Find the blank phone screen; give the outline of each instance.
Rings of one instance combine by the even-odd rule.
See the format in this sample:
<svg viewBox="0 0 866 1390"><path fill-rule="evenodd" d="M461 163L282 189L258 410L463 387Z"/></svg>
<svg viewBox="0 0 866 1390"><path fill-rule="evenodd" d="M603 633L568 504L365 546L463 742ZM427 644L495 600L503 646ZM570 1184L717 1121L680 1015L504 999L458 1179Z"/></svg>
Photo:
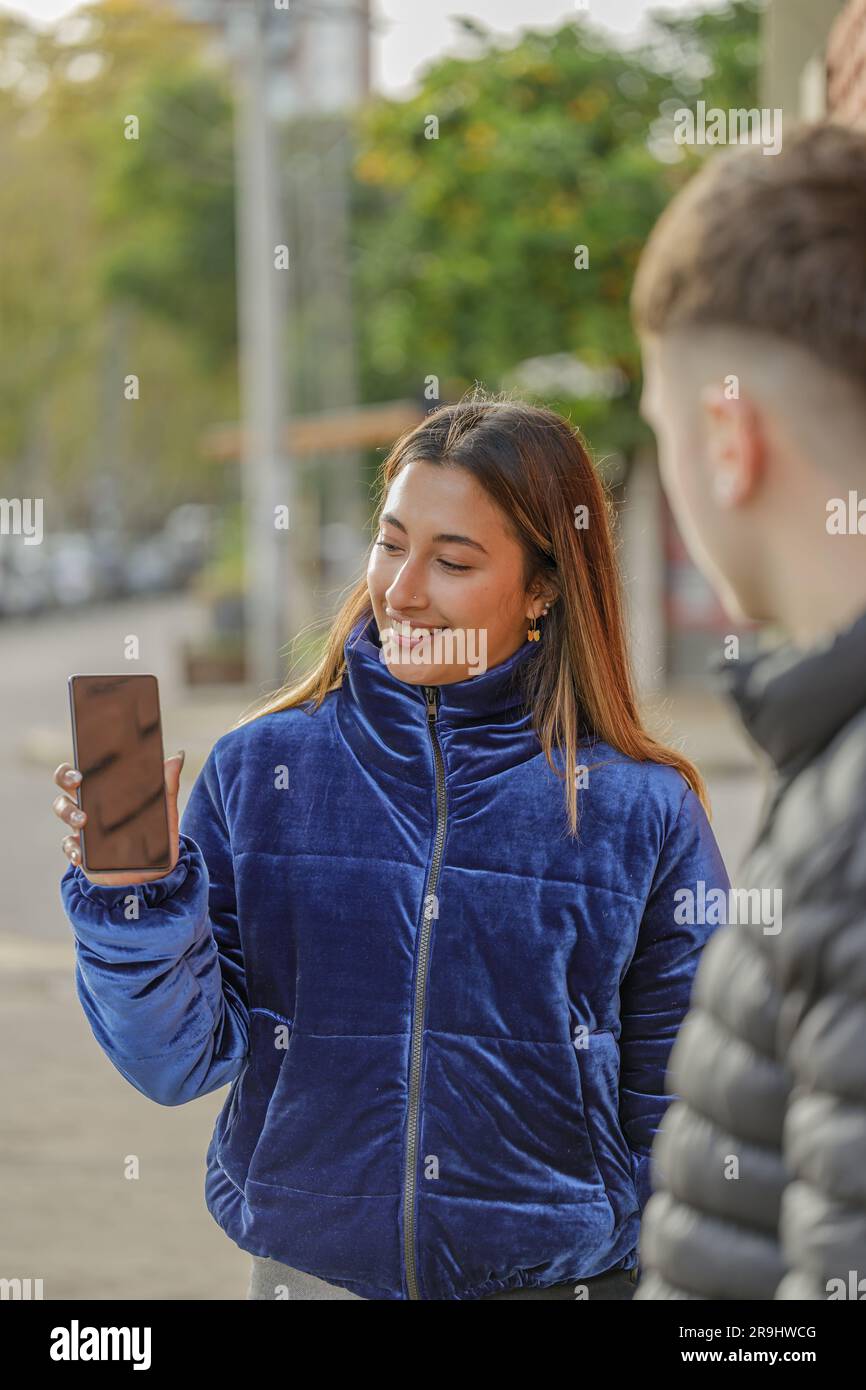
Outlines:
<svg viewBox="0 0 866 1390"><path fill-rule="evenodd" d="M69 686L76 765L82 774L78 800L88 819L81 833L84 867L95 871L167 869L171 859L165 794L163 748L157 678L152 675L81 675L70 677Z"/></svg>

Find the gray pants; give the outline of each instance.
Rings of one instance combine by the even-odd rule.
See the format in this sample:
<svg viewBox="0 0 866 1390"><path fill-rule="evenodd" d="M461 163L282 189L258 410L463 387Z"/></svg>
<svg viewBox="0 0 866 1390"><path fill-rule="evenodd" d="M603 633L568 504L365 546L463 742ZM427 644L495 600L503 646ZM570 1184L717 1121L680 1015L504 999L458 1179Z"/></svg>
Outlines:
<svg viewBox="0 0 866 1390"><path fill-rule="evenodd" d="M273 1259L254 1256L247 1299L268 1300L316 1300L359 1299L358 1295Z"/></svg>
<svg viewBox="0 0 866 1390"><path fill-rule="evenodd" d="M269 1300L287 1299L292 1300L359 1299L358 1295L272 1259L254 1256L248 1299ZM637 1267L630 1271L617 1270L579 1282L587 1287L590 1300L601 1298L605 1299L630 1300L636 1287ZM521 1288L485 1296L489 1299L574 1299L575 1281L546 1288Z"/></svg>

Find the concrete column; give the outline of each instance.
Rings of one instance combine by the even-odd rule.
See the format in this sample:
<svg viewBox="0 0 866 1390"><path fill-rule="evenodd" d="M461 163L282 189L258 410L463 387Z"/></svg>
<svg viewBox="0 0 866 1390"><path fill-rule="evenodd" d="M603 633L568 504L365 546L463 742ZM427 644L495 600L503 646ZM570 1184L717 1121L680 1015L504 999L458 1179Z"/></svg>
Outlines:
<svg viewBox="0 0 866 1390"><path fill-rule="evenodd" d="M639 696L643 697L661 690L665 684L667 660L667 636L665 612L665 588L666 568L661 486L656 459L652 450L647 449L639 452L633 463L619 522L621 541L620 560L624 587L631 659Z"/></svg>

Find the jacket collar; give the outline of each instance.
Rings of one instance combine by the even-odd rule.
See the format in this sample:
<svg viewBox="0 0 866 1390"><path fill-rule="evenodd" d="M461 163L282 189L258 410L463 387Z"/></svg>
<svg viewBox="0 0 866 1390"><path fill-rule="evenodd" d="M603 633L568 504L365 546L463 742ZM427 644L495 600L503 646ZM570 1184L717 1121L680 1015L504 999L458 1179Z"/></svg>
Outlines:
<svg viewBox="0 0 866 1390"><path fill-rule="evenodd" d="M866 706L866 610L851 625L804 650L791 643L733 666L723 660L712 663L722 686L734 704L749 735L770 758L779 771L792 774L817 756L852 717Z"/></svg>
<svg viewBox="0 0 866 1390"><path fill-rule="evenodd" d="M431 751L426 696L422 685L409 683L394 675L383 660L376 617L365 615L355 624L344 645L346 672L339 695L338 718L341 730L356 751L388 771L414 774L413 780L428 780ZM439 685L436 726L445 747L464 742L467 753L472 745L479 756L487 754L487 773L518 761L537 750L537 738L531 730L531 714L521 702L521 671L539 649L539 644L526 642L500 664L461 681Z"/></svg>

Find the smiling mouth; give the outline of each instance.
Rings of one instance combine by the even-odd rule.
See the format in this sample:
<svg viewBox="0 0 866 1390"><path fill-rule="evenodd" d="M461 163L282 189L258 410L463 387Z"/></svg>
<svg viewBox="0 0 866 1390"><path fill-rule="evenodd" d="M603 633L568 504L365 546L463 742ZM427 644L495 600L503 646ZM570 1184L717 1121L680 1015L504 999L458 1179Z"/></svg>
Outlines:
<svg viewBox="0 0 866 1390"><path fill-rule="evenodd" d="M412 628L407 631L404 625L398 624L392 624L390 631L400 640L406 642L413 642L429 636L435 636L436 634L443 633L450 630L444 627L428 628Z"/></svg>

